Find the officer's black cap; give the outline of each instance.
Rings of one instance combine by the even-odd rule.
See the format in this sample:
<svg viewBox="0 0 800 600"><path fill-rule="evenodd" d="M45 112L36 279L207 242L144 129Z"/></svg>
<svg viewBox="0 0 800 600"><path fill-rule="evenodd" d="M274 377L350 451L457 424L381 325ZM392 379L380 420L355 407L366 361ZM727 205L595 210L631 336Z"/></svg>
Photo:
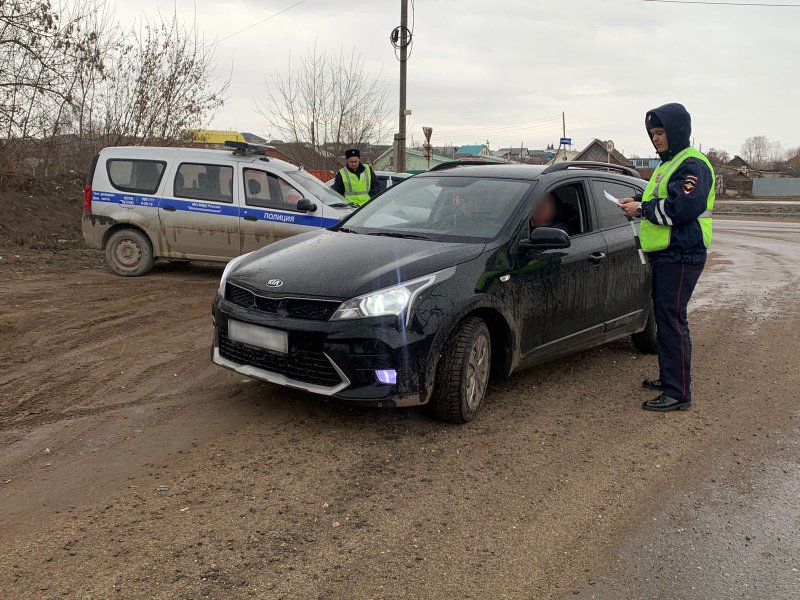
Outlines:
<svg viewBox="0 0 800 600"><path fill-rule="evenodd" d="M360 158L360 152L357 148L352 148L345 151L345 157L348 159L352 157L356 157Z"/></svg>

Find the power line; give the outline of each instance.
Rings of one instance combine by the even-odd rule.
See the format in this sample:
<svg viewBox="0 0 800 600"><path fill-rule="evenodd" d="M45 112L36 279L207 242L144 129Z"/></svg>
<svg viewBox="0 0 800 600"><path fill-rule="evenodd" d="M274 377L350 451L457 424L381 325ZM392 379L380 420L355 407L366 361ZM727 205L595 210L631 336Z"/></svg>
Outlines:
<svg viewBox="0 0 800 600"><path fill-rule="evenodd" d="M259 25L292 9L306 2L308 0L299 0L298 2L267 17L249 25L242 29L234 32L218 40L220 42L228 39L242 33Z"/></svg>
<svg viewBox="0 0 800 600"><path fill-rule="evenodd" d="M471 128L455 129L438 129L439 135L477 135L499 133L506 133L513 130L524 131L532 131L540 129L549 129L560 124L560 117L550 119L517 124L489 126Z"/></svg>
<svg viewBox="0 0 800 600"><path fill-rule="evenodd" d="M700 5L723 6L761 7L780 8L800 8L800 4L790 3L777 3L755 2L734 2L722 1L700 0L639 0L643 2L679 4L693 4Z"/></svg>

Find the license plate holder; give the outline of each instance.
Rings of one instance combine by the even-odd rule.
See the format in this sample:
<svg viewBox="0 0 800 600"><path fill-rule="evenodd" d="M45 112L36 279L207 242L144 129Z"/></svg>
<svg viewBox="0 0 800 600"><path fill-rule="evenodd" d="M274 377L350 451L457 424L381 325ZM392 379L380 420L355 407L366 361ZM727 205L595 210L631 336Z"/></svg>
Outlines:
<svg viewBox="0 0 800 600"><path fill-rule="evenodd" d="M232 341L243 343L283 354L288 354L288 335L286 332L230 319L228 322L228 338Z"/></svg>

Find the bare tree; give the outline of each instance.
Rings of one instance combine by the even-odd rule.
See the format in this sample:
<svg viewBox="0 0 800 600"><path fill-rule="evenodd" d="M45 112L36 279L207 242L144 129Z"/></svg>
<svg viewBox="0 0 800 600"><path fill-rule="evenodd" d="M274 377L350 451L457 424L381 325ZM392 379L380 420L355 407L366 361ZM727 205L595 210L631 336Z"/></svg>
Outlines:
<svg viewBox="0 0 800 600"><path fill-rule="evenodd" d="M717 168L727 163L731 158L729 153L725 150L719 149L712 147L706 153L706 155L709 160L714 168Z"/></svg>
<svg viewBox="0 0 800 600"><path fill-rule="evenodd" d="M184 137L190 129L202 127L221 106L228 82L217 82L214 76L216 44L203 41L194 25L186 28L175 16L133 29L123 29L116 21L107 0L0 0L0 185L33 170L37 172L85 168L92 153L108 144L169 144Z"/></svg>
<svg viewBox="0 0 800 600"><path fill-rule="evenodd" d="M300 160L312 168L335 168L337 159L346 147L363 147L382 141L388 132L390 113L387 98L388 86L381 72L373 76L366 71L364 58L353 50L348 56L342 50L335 56L319 50L314 46L305 54L297 68L292 68L291 57L287 73L277 73L267 79L265 100L257 103L257 110L273 128L300 150Z"/></svg>
<svg viewBox="0 0 800 600"><path fill-rule="evenodd" d="M177 17L154 24L145 24L138 32L134 30L118 49L108 72L102 116L106 135L112 143L166 143L182 139L190 129L201 127L223 104L228 81L214 86L213 71L216 65L215 44L207 44L198 37L196 29L187 29L178 23Z"/></svg>
<svg viewBox="0 0 800 600"><path fill-rule="evenodd" d="M756 168L764 168L768 166L772 157L773 151L773 145L765 135L750 137L746 139L742 146L742 157L752 166Z"/></svg>

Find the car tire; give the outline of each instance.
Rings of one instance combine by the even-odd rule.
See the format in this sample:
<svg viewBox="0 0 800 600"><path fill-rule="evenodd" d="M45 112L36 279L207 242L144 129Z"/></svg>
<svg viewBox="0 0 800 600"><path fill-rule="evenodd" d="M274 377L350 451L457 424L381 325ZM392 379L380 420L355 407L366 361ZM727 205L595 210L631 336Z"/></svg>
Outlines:
<svg viewBox="0 0 800 600"><path fill-rule="evenodd" d="M647 354L657 354L657 330L652 304L649 309L646 325L644 330L631 336L631 339L635 347L641 352Z"/></svg>
<svg viewBox="0 0 800 600"><path fill-rule="evenodd" d="M491 338L489 330L484 321L475 317L469 317L461 322L450 336L438 366L431 403L431 409L434 416L439 419L450 423L461 424L471 421L477 413L486 394L491 368Z"/></svg>
<svg viewBox="0 0 800 600"><path fill-rule="evenodd" d="M117 231L110 236L105 249L107 263L112 271L117 275L129 277L141 276L151 270L154 262L153 250L151 242L146 235L136 229L126 228Z"/></svg>

